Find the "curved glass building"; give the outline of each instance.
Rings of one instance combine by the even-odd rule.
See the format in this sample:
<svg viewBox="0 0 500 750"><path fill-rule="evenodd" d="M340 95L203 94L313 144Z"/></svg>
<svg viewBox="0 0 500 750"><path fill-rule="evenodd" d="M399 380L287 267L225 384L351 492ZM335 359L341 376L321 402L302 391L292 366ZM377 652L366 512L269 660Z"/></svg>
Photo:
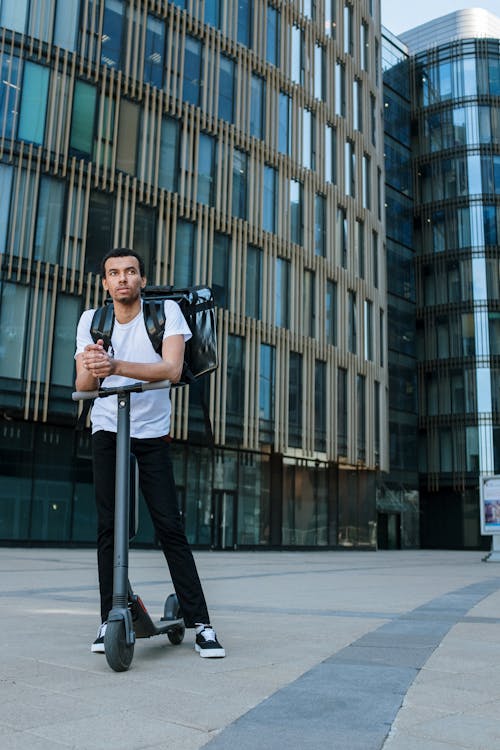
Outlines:
<svg viewBox="0 0 500 750"><path fill-rule="evenodd" d="M130 246L144 255L150 283L182 286L206 282L215 290L221 367L204 385L214 427L216 452L207 448L201 410L194 394L184 387L173 394L173 449L179 498L189 539L195 545L217 547L375 546L375 485L379 471L388 469L386 409L387 377L380 26L379 0L63 0L0 0L0 542L93 543L95 532L88 431L75 434L76 407L71 400L75 327L81 311L102 301L99 259L112 246ZM154 543L147 515L143 513L138 541Z"/></svg>
<svg viewBox="0 0 500 750"><path fill-rule="evenodd" d="M479 477L500 472L500 309L499 300L500 224L500 19L486 11L472 10L454 13L400 35L410 52L412 95L412 153L414 180L414 240L416 255L417 344L418 348L421 542L426 547L476 547L481 544L479 522Z"/></svg>

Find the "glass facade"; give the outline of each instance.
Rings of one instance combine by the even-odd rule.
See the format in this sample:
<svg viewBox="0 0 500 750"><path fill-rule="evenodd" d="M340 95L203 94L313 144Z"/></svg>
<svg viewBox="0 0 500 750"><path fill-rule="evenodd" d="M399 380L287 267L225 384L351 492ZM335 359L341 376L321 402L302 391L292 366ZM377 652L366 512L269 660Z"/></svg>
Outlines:
<svg viewBox="0 0 500 750"><path fill-rule="evenodd" d="M205 283L214 288L221 366L202 386L210 406L216 449L207 450L202 412L194 394L180 388L172 393L172 450L181 509L190 543L202 547L374 547L376 476L388 468L386 401L388 378L385 337L376 321L386 320L384 225L375 176L383 171L383 143L372 135L381 132L382 95L376 53L380 38L379 8L371 11L364 0L293 3L240 0L229 14L227 4L117 0L73 0L41 3L1 1L0 12L0 542L93 544L95 524L88 430L74 432L78 406L71 401L76 324L82 311L102 304L100 259L111 247L133 247L144 256L149 284L185 286ZM142 513L138 544L155 544L148 513ZM494 184L496 163L480 166Z"/></svg>
<svg viewBox="0 0 500 750"><path fill-rule="evenodd" d="M500 331L497 324L498 297L495 292L500 238L500 187L498 183L499 158L492 149L497 126L500 65L499 40L472 40L443 45L431 53L424 52L413 56L412 70L417 99L414 115L414 128L419 133L414 154L417 195L415 217L417 304L417 329L419 352L421 470L423 495L422 518L422 542L427 546L442 546L442 532L434 523L433 507L455 519L445 539L446 546L480 546L479 511L469 519L465 512L465 498L477 497L479 475L500 473L498 437L499 417L495 407L496 365Z"/></svg>
<svg viewBox="0 0 500 750"><path fill-rule="evenodd" d="M389 432L390 472L384 476L378 487L377 502L378 520L377 527L378 545L383 548L412 548L420 546L419 527L419 476L415 458L418 453L418 405L417 382L415 253L413 242L413 187L411 165L411 93L410 60L407 48L385 29L382 38L382 59L384 94L384 130L386 181L386 252L387 256L389 403ZM375 255L379 243L373 241L373 264L377 260Z"/></svg>
<svg viewBox="0 0 500 750"><path fill-rule="evenodd" d="M498 84L500 72L500 44L498 38L469 38L470 28L458 14L452 21L440 19L403 34L400 41L384 30L383 46L387 229L389 397L391 471L379 488L379 536L387 546L407 544L412 532L424 548L485 548L488 541L480 536L478 489L481 475L499 473L497 390L498 312L499 193L498 188ZM451 23L456 25L453 41L449 38Z"/></svg>

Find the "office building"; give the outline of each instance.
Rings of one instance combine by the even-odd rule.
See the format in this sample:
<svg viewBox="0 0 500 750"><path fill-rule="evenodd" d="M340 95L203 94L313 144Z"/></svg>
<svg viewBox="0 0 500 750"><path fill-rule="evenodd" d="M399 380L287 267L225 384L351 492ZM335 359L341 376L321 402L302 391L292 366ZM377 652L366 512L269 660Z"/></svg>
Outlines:
<svg viewBox="0 0 500 750"><path fill-rule="evenodd" d="M416 348L418 383L418 456L421 546L439 548L477 548L490 543L480 536L479 487L481 476L500 473L499 355L500 351L499 269L500 221L500 19L486 11L475 9L453 13L400 35L398 42L401 52L392 70L386 71L386 103L391 111L394 80L409 67L410 84L404 107L410 102L410 130L403 114L400 143L406 148L392 149L394 138L393 119L389 118L387 171L388 177L388 233L389 292L395 282L395 271L391 260L393 223L389 216L404 205L408 135L411 153L412 179L407 197L413 197L413 230L410 244L415 252ZM404 351L412 336L409 316L399 334L401 361L414 353ZM394 370L390 366L390 404L410 393L401 380L398 395L394 395ZM389 299L389 331L403 319L394 317ZM390 339L388 348L397 354L398 342ZM401 159L401 172L392 168Z"/></svg>
<svg viewBox="0 0 500 750"><path fill-rule="evenodd" d="M103 301L98 261L111 246L132 247L145 257L149 282L181 286L208 282L217 297L220 368L204 386L210 407L217 450L207 448L200 408L187 387L173 391L172 449L180 503L189 540L200 547L374 547L376 542L376 479L388 467L385 237L384 232L382 95L379 2L371 0L296 0L292 2L257 0L0 0L0 489L0 542L93 544L95 523L88 431L75 432L77 406L71 401L75 327L82 311ZM143 512L137 542L154 543L150 520Z"/></svg>
<svg viewBox="0 0 500 750"><path fill-rule="evenodd" d="M388 404L389 410L389 473L381 475L377 495L377 520L378 546L382 548L411 548L420 546L420 523L418 457L418 415L416 317L415 252L413 237L413 182L412 171L410 58L408 48L384 27L382 33L383 102L384 121L386 190L385 194L387 271L388 356L389 384Z"/></svg>

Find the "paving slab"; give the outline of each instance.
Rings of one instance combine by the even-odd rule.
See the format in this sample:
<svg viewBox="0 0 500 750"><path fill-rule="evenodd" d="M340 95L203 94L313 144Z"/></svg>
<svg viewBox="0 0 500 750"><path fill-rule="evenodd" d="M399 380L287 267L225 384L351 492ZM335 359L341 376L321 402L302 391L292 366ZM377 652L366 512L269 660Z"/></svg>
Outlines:
<svg viewBox="0 0 500 750"><path fill-rule="evenodd" d="M497 633L500 622L500 565L482 562L481 552L407 551L195 552L214 624L227 651L226 660L202 660L195 654L191 630L180 646L173 646L163 637L137 642L130 671L118 674L110 670L104 657L89 653L98 623L98 606L95 549L0 548L2 624L0 670L0 728L3 750L93 749L98 748L213 750L296 750L336 750L443 750L500 746L496 721L500 698ZM162 555L154 550L132 550L130 554L132 583L154 615L159 615L172 588Z"/></svg>

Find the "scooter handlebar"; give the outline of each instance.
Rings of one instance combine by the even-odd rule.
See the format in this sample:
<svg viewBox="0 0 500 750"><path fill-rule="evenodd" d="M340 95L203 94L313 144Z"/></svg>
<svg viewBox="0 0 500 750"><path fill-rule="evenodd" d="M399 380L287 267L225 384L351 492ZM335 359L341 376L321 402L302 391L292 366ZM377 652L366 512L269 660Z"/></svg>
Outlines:
<svg viewBox="0 0 500 750"><path fill-rule="evenodd" d="M112 387L102 387L96 390L90 391L77 391L72 393L72 401L87 400L105 397L121 393L134 392L142 392L146 391L166 388L171 385L170 380L162 380L160 381L142 382L140 381L125 385Z"/></svg>

